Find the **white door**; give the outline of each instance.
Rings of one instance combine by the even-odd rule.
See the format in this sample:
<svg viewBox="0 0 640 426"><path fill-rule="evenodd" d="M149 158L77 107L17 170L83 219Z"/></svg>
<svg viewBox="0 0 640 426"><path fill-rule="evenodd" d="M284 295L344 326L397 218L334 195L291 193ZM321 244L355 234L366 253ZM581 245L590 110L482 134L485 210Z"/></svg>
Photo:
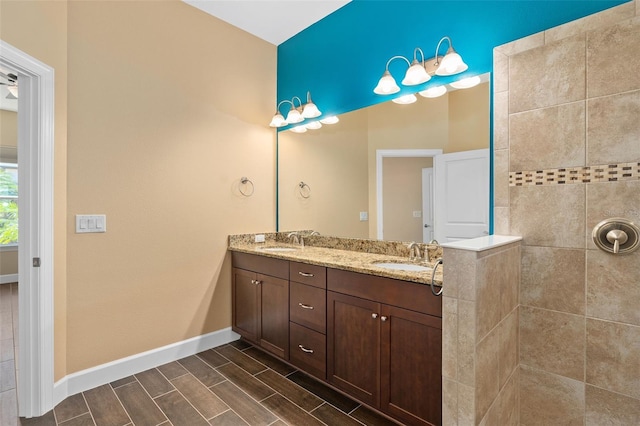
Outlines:
<svg viewBox="0 0 640 426"><path fill-rule="evenodd" d="M434 158L434 204L435 222L434 231L435 239L441 243L473 238L488 235L489 221L489 149L476 150L439 155Z"/></svg>
<svg viewBox="0 0 640 426"><path fill-rule="evenodd" d="M433 168L422 168L422 206L423 228L423 242L427 243L433 239L433 208L432 210L433 202L432 198L433 194Z"/></svg>

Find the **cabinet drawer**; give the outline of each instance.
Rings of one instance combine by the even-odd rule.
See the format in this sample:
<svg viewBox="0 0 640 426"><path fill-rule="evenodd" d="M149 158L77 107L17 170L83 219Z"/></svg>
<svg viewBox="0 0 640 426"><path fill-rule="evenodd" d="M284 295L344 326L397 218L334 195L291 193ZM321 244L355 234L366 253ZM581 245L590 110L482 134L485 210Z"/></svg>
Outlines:
<svg viewBox="0 0 640 426"><path fill-rule="evenodd" d="M290 262L290 280L293 281L321 288L326 288L326 268L321 266L307 264L294 262Z"/></svg>
<svg viewBox="0 0 640 426"><path fill-rule="evenodd" d="M326 379L326 336L320 333L294 323L290 323L290 362L304 371L324 380Z"/></svg>
<svg viewBox="0 0 640 426"><path fill-rule="evenodd" d="M271 276L288 280L289 278L289 272L288 261L280 259L271 258L263 256L237 252L232 252L232 259L233 267L255 272Z"/></svg>
<svg viewBox="0 0 640 426"><path fill-rule="evenodd" d="M326 290L319 288L294 282L290 282L290 320L294 322L322 333L326 332Z"/></svg>

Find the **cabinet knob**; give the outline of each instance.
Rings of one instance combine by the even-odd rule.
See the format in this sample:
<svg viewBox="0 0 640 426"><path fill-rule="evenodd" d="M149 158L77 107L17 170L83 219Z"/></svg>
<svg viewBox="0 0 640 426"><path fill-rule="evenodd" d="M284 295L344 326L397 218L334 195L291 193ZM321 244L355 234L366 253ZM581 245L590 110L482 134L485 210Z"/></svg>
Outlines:
<svg viewBox="0 0 640 426"><path fill-rule="evenodd" d="M308 349L304 347L304 346L300 344L300 345L297 346L304 352L307 353L312 354L314 353L313 349Z"/></svg>
<svg viewBox="0 0 640 426"><path fill-rule="evenodd" d="M378 315L377 313L372 313L372 315L371 315L373 319L375 319L379 316Z"/></svg>
<svg viewBox="0 0 640 426"><path fill-rule="evenodd" d="M385 322L387 321L387 317L385 316L381 316L381 321Z"/></svg>
<svg viewBox="0 0 640 426"><path fill-rule="evenodd" d="M299 302L299 306L304 309L306 309L313 310L314 308L315 307L306 304L300 303Z"/></svg>
<svg viewBox="0 0 640 426"><path fill-rule="evenodd" d="M259 280L252 280L251 283L257 285L261 283L261 281Z"/></svg>

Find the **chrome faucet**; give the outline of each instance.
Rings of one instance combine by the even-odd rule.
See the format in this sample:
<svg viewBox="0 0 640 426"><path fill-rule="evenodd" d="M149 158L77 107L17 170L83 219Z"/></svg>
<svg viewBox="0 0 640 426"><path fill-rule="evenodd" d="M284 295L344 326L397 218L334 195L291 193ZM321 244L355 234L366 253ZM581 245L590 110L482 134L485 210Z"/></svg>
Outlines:
<svg viewBox="0 0 640 426"><path fill-rule="evenodd" d="M422 258L419 244L415 242L411 242L408 246L409 252L409 258L411 261L416 260L421 260Z"/></svg>
<svg viewBox="0 0 640 426"><path fill-rule="evenodd" d="M317 231L313 231L308 235L311 236L318 236L321 234Z"/></svg>
<svg viewBox="0 0 640 426"><path fill-rule="evenodd" d="M295 232L290 232L287 236L287 237L291 243L295 244L299 244L299 237L298 233L294 231Z"/></svg>

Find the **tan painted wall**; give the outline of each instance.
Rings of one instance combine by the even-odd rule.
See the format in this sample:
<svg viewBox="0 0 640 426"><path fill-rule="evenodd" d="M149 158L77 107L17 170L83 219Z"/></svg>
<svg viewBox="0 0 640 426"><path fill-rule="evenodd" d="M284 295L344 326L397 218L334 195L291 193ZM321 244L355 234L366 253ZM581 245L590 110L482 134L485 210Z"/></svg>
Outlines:
<svg viewBox="0 0 640 426"><path fill-rule="evenodd" d="M54 334L54 348L55 352L54 367L56 380L64 376L67 371L66 359L67 349L67 243L66 239L67 207L67 22L67 1L38 1L26 2L22 1L0 0L0 39L21 50L55 69L55 112L54 135L55 142L54 157Z"/></svg>
<svg viewBox="0 0 640 426"><path fill-rule="evenodd" d="M488 106L490 103L490 90L489 83L484 83L475 87L467 89L454 91L449 93L449 140L444 150L445 153L456 152L488 148L490 136L490 112Z"/></svg>
<svg viewBox="0 0 640 426"><path fill-rule="evenodd" d="M17 113L12 111L0 110L0 162L12 162L16 161L17 155L16 149L17 139ZM18 258L17 251L4 251L0 252L0 275L14 274L18 273Z"/></svg>
<svg viewBox="0 0 640 426"><path fill-rule="evenodd" d="M276 47L176 0L161 2L38 2L27 4L2 1L2 39L56 68L56 192L56 272L55 283L56 341L56 379L73 372L230 326L230 263L226 252L227 234L274 230L275 133L265 125L272 112L275 93ZM75 214L107 214L106 234L74 234ZM256 185L255 195L245 199L236 188L241 177L248 176Z"/></svg>
<svg viewBox="0 0 640 426"><path fill-rule="evenodd" d="M281 230L314 229L326 235L349 236L356 238L368 238L367 222L359 222L359 212L367 210L367 192L362 190L367 184L367 111L359 110L342 116L339 123L301 134L297 134L290 131L281 132L278 137L280 170L279 175L279 184L280 226ZM311 189L309 198L301 198L298 185L301 180L307 183Z"/></svg>
<svg viewBox="0 0 640 426"><path fill-rule="evenodd" d="M413 217L413 211L422 211L422 169L432 167L434 159L421 157L413 158L389 157L383 159L383 195L384 199L383 214L383 228L385 240L423 242L423 217Z"/></svg>

